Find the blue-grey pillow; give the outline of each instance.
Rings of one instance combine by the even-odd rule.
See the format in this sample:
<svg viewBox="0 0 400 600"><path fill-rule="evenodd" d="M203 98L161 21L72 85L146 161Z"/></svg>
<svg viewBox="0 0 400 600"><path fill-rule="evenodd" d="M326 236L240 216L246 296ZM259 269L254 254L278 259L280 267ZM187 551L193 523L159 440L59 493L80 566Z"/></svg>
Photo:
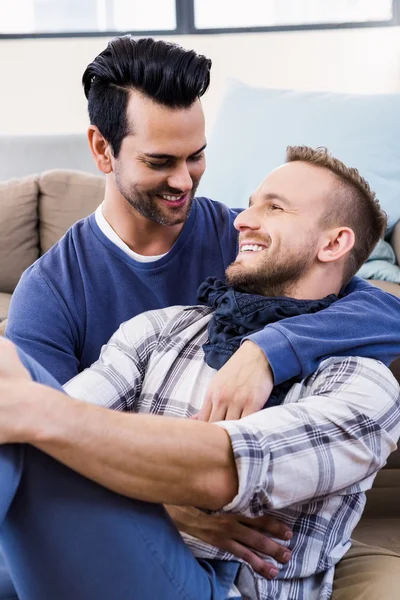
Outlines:
<svg viewBox="0 0 400 600"><path fill-rule="evenodd" d="M237 82L231 82L224 98L209 139L207 154L207 168L199 190L199 195L205 195L223 202L232 207L246 207L250 195L269 172L284 162L286 146L293 145L324 146L349 166L357 167L376 192L382 206L389 216L389 224L393 224L400 216L400 94L376 95L362 95L265 89L250 86Z"/></svg>
<svg viewBox="0 0 400 600"><path fill-rule="evenodd" d="M367 261L358 272L357 275L365 279L385 280L400 284L400 267L396 263L396 258L394 250L388 242L381 239Z"/></svg>
<svg viewBox="0 0 400 600"><path fill-rule="evenodd" d="M370 260L365 263L358 272L357 275L365 279L382 280L400 284L400 267L387 261L377 259L379 260Z"/></svg>

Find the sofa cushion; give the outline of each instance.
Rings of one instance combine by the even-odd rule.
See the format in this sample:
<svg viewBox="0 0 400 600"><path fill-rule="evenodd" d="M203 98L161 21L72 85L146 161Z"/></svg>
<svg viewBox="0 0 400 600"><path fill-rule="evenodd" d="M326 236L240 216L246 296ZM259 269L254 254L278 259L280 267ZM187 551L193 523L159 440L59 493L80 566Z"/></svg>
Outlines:
<svg viewBox="0 0 400 600"><path fill-rule="evenodd" d="M394 552L400 553L400 518L365 518L363 517L354 532L353 538L362 543L372 546L376 546L390 550ZM381 598L385 598L384 593ZM364 596L364 598L368 598L368 596Z"/></svg>
<svg viewBox="0 0 400 600"><path fill-rule="evenodd" d="M387 518L400 518L400 505L399 501L400 483L400 470L397 468L391 468L388 464L387 468L382 469L377 475L372 488L366 492L367 500L364 516L367 518L375 518L383 514Z"/></svg>
<svg viewBox="0 0 400 600"><path fill-rule="evenodd" d="M399 476L400 474L400 451L398 447L388 458L387 463L385 469L395 469L399 471ZM400 502L399 504L399 517L400 515ZM399 486L397 487L400 487L400 483Z"/></svg>
<svg viewBox="0 0 400 600"><path fill-rule="evenodd" d="M223 202L232 207L246 207L251 194L270 171L285 162L285 149L289 145L325 146L336 156L350 166L355 166L370 183L388 214L391 226L400 218L400 121L398 117L400 106L400 94L374 95L304 92L259 88L233 82L227 91L209 139L207 151L207 168L198 192Z"/></svg>
<svg viewBox="0 0 400 600"><path fill-rule="evenodd" d="M38 192L38 185L37 176L31 176L18 180L9 180L5 182L0 182L0 209L1 213L0 226L0 292L7 293L12 293L23 271L35 261L39 256L38 216L37 212Z"/></svg>
<svg viewBox="0 0 400 600"><path fill-rule="evenodd" d="M75 222L91 214L103 200L104 195L105 181L103 177L77 171L65 170L51 170L42 174L39 179L40 196L39 201L39 209L40 225L39 230L41 255L55 244Z"/></svg>

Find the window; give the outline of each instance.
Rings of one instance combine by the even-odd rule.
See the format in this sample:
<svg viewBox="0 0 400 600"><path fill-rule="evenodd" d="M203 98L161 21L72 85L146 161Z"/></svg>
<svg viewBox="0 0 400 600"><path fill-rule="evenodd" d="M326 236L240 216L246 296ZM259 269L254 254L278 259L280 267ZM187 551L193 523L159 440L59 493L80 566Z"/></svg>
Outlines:
<svg viewBox="0 0 400 600"><path fill-rule="evenodd" d="M390 21L393 16L392 0L262 0L245 0L195 0L195 24L197 29L260 27L321 24L328 23L333 24L378 21Z"/></svg>
<svg viewBox="0 0 400 600"><path fill-rule="evenodd" d="M305 29L358 26L400 25L400 0L0 0L0 37L34 37L94 35L106 35L130 32L137 34L177 34L214 33L234 31Z"/></svg>
<svg viewBox="0 0 400 600"><path fill-rule="evenodd" d="M43 0L0 0L0 34L52 34L59 33L63 34L84 32L97 33L112 31L169 31L173 32L176 28L175 0Z"/></svg>

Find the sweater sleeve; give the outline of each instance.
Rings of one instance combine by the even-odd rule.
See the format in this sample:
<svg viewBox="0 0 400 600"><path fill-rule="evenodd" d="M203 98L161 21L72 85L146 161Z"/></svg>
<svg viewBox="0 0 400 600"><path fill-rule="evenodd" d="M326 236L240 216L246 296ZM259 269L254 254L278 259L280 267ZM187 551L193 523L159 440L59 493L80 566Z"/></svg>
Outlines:
<svg viewBox="0 0 400 600"><path fill-rule="evenodd" d="M20 349L17 346L17 350L21 361L29 372L33 381L53 388L59 391L63 392L63 389L59 383L55 380L53 376L48 373L40 364Z"/></svg>
<svg viewBox="0 0 400 600"><path fill-rule="evenodd" d="M56 380L62 384L78 373L79 361L75 354L79 341L79 335L68 308L63 301L34 264L22 277L13 295L10 307L6 332L6 337L13 341L16 345L43 366Z"/></svg>
<svg viewBox="0 0 400 600"><path fill-rule="evenodd" d="M256 343L264 352L272 368L276 385L295 377L305 378L315 371L323 360L330 356L359 356L378 359L387 366L400 355L400 299L358 278L354 278L347 288L348 294L325 309L315 314L302 315L286 319L266 327L262 330L246 338Z"/></svg>

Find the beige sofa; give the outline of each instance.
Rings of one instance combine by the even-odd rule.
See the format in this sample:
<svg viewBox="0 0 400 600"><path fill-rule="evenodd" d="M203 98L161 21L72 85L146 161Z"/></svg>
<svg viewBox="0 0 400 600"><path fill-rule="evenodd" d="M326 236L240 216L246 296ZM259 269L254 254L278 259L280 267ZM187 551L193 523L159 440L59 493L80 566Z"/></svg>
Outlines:
<svg viewBox="0 0 400 600"><path fill-rule="evenodd" d="M0 308L1 330L5 330L8 308L12 293L23 271L53 245L74 222L92 213L102 200L104 191L104 181L102 177L76 171L54 170L40 174L0 183ZM378 545L400 552L400 452L396 451L390 458L387 466L378 474L374 487L368 494L368 500L365 512L356 532L356 538L367 543ZM383 282L375 282L380 286L400 297L400 286ZM400 257L400 223L391 241ZM400 359L391 367L400 382Z"/></svg>
<svg viewBox="0 0 400 600"><path fill-rule="evenodd" d="M4 328L12 293L23 271L60 239L60 238L73 223L93 212L103 199L105 178L81 172L65 170L54 170L37 175L0 182L0 318Z"/></svg>

